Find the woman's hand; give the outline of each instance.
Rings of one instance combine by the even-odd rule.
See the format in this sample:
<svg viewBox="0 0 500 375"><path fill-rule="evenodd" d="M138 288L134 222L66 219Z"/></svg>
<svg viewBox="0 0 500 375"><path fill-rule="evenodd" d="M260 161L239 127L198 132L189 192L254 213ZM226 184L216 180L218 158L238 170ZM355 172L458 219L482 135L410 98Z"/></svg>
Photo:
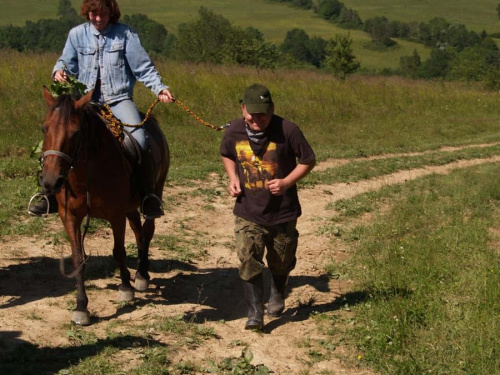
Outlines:
<svg viewBox="0 0 500 375"><path fill-rule="evenodd" d="M164 89L159 93L158 98L161 102L168 103L173 102L174 100L174 98L170 91L168 89Z"/></svg>
<svg viewBox="0 0 500 375"><path fill-rule="evenodd" d="M55 81L62 82L66 82L67 80L67 75L63 70L59 70L55 72L53 78Z"/></svg>

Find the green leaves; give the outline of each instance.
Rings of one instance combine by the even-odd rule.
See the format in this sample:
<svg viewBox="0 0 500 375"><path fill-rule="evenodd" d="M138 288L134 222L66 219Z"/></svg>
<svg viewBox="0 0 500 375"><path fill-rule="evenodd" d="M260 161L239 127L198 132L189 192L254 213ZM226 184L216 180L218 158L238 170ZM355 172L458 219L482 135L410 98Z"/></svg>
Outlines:
<svg viewBox="0 0 500 375"><path fill-rule="evenodd" d="M79 81L74 77L70 75L67 75L67 81L63 82L53 81L49 89L53 96L55 97L66 94L71 95L74 99L78 99L82 97L87 89L86 85Z"/></svg>

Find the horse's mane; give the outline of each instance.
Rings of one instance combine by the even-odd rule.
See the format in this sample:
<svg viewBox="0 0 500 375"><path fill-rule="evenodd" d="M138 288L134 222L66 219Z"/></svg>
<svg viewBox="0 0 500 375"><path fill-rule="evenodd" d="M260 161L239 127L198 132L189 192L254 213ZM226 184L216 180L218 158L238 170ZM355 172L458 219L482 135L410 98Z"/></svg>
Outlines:
<svg viewBox="0 0 500 375"><path fill-rule="evenodd" d="M66 124L71 120L79 121L80 125L80 135L81 139L80 143L79 156L82 160L87 160L104 147L112 147L117 148L118 153L120 147L116 139L113 137L100 113L100 105L93 103L88 103L80 111L76 111L74 107L74 99L69 95L61 95L56 98L53 109L58 108L61 116L61 121Z"/></svg>

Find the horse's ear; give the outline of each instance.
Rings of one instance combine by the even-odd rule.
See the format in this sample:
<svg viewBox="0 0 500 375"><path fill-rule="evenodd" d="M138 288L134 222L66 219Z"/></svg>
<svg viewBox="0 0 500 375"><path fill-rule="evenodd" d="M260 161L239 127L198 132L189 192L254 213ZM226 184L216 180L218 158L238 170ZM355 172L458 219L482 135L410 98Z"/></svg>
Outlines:
<svg viewBox="0 0 500 375"><path fill-rule="evenodd" d="M76 109L78 109L82 108L91 101L94 90L91 90L81 98L80 99L76 101L75 106Z"/></svg>
<svg viewBox="0 0 500 375"><path fill-rule="evenodd" d="M52 106L54 104L55 100L54 96L53 96L48 88L44 85L43 88L43 95L46 102L48 106Z"/></svg>

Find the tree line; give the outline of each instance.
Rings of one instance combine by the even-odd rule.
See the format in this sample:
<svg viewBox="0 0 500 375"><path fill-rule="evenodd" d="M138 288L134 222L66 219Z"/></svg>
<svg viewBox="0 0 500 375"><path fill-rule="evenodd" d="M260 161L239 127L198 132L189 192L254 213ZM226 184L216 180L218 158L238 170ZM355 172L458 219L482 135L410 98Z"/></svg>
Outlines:
<svg viewBox="0 0 500 375"><path fill-rule="evenodd" d="M498 88L500 77L500 52L492 38L500 35L488 35L485 31L478 33L468 30L465 25L451 23L441 17L436 17L427 22L403 22L396 20L390 20L383 16L375 17L362 21L357 11L347 7L339 0L319 0L314 3L310 0L267 0L271 2L287 3L292 6L304 9L311 10L320 17L341 27L349 29L357 29L367 32L371 37L371 42L364 47L382 51L398 44L393 38L403 39L422 44L432 49L428 60L422 61L416 49L411 56L404 56L400 58L399 68L394 70L388 69L382 70L383 74L397 74L415 78L422 78L427 79L440 78L469 81L484 81L488 87ZM500 2L495 9L500 19ZM316 61L314 54L311 58L313 65ZM312 45L319 41L311 41Z"/></svg>
<svg viewBox="0 0 500 375"><path fill-rule="evenodd" d="M154 56L163 56L182 61L245 65L272 69L280 67L294 68L315 67L328 71L337 77L342 78L358 69L359 65L353 53L351 46L352 41L348 35L337 35L329 40L315 37L311 38L302 30L297 29L289 31L283 43L279 45L266 41L263 35L258 29L251 27L244 28L232 25L230 21L204 7L200 7L197 20L179 25L177 35L168 32L163 25L142 14L124 15L122 21L136 30L145 49ZM57 19L42 19L36 22L27 21L25 26L0 26L0 48L39 52L43 51L60 52L63 48L69 30L84 21L71 6L70 0L60 0L57 13Z"/></svg>

